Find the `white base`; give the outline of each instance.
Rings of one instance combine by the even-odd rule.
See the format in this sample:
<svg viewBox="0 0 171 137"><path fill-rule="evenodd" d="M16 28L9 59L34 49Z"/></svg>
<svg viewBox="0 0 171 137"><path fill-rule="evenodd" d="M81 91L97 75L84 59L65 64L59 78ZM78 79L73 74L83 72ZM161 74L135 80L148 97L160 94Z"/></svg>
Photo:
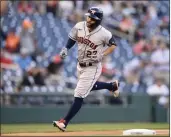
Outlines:
<svg viewBox="0 0 171 137"><path fill-rule="evenodd" d="M147 129L129 129L131 130L127 130L123 131L123 135L156 135L156 131Z"/></svg>

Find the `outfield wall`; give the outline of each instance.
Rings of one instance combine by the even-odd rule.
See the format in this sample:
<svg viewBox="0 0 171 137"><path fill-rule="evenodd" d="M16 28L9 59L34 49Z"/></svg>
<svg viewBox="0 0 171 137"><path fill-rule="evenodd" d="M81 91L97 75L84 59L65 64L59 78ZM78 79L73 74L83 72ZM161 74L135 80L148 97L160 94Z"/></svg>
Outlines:
<svg viewBox="0 0 171 137"><path fill-rule="evenodd" d="M75 123L83 123L104 122L167 122L167 111L165 108L158 106L154 99L152 99L148 96L143 95L139 96L135 95L137 96L132 96L131 101L132 103L128 105L115 106L113 105L92 106L86 105L82 108L78 115L74 118L72 122ZM54 120L56 120L60 118L65 115L69 108L69 106L59 106L47 107L49 106L29 107L24 106L22 107L12 107L2 106L1 109L1 123L50 123Z"/></svg>

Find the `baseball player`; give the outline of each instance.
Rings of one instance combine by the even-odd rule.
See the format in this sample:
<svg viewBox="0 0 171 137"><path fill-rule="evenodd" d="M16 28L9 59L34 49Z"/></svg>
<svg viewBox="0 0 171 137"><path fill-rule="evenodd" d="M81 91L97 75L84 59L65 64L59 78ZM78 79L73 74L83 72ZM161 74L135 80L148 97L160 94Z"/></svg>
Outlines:
<svg viewBox="0 0 171 137"><path fill-rule="evenodd" d="M53 121L53 126L58 127L61 131L65 131L67 126L70 121L77 113L80 109L83 103L83 99L88 96L89 93L93 90L107 89L112 92L115 97L118 97L119 93L118 86L119 88L119 83L117 80L113 82L109 83L101 82L97 81L100 75L101 75L102 67L101 62L103 57L104 57L112 53L116 47L116 43L115 42L114 37L111 32L106 29L100 25L103 18L103 11L97 7L93 7L88 10L88 13L84 14L86 15L86 21L83 21L76 24L71 30L69 34L69 38L65 48L63 48L60 53L61 58L64 59L67 55L68 50L77 42L78 46L78 62L77 66L78 80L74 95L74 101L68 113L64 118L59 120L60 121Z"/></svg>

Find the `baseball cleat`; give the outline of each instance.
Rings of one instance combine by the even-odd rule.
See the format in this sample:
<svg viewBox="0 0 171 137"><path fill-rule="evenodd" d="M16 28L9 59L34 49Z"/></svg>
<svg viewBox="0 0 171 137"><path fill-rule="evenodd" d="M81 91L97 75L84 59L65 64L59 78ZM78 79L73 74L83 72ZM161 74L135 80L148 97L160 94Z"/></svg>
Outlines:
<svg viewBox="0 0 171 137"><path fill-rule="evenodd" d="M58 121L53 121L53 126L58 128L60 130L64 132L66 130L66 126L65 123L64 125L65 121L66 120L62 119Z"/></svg>
<svg viewBox="0 0 171 137"><path fill-rule="evenodd" d="M113 93L114 97L118 97L119 95L119 84L118 80L116 80L112 83L114 87L115 88L111 91L109 91Z"/></svg>

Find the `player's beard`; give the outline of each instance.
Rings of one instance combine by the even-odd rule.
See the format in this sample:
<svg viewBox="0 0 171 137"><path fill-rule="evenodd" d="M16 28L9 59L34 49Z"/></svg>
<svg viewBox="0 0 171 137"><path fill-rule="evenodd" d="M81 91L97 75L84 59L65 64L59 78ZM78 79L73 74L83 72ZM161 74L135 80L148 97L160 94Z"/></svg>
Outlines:
<svg viewBox="0 0 171 137"><path fill-rule="evenodd" d="M96 23L90 24L87 22L86 25L88 28L92 30L96 28L97 27Z"/></svg>

